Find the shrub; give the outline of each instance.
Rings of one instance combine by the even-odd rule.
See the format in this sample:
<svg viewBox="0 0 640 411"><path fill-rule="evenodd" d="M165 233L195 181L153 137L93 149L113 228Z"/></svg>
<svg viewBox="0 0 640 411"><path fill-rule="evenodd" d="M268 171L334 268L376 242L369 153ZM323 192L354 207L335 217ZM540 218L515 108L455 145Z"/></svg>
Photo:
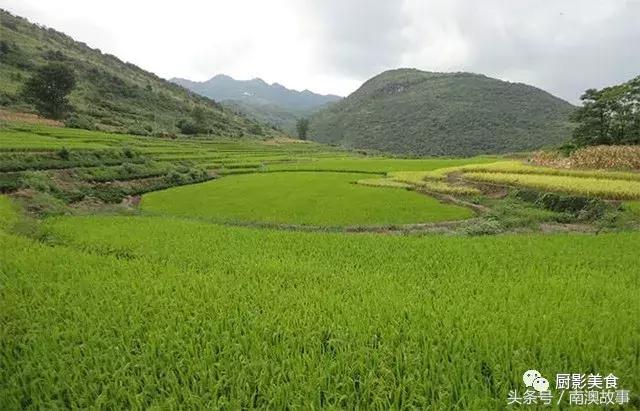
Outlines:
<svg viewBox="0 0 640 411"><path fill-rule="evenodd" d="M591 203L591 199L585 197L573 196L560 196L556 205L557 209L552 211L565 212L576 213L584 209Z"/></svg>
<svg viewBox="0 0 640 411"><path fill-rule="evenodd" d="M184 183L185 181L184 175L175 170L171 170L165 177L165 180L170 184L175 185L179 185Z"/></svg>
<svg viewBox="0 0 640 411"><path fill-rule="evenodd" d="M127 158L132 158L136 157L136 152L132 149L129 147L124 147L122 151L123 155Z"/></svg>
<svg viewBox="0 0 640 411"><path fill-rule="evenodd" d="M142 136L146 136L150 135L150 131L149 131L144 127L134 126L127 128L127 134Z"/></svg>
<svg viewBox="0 0 640 411"><path fill-rule="evenodd" d="M591 199L585 206L582 210L579 210L578 215L578 219L584 221L589 221L602 219L612 208L606 203L602 201L595 199Z"/></svg>
<svg viewBox="0 0 640 411"><path fill-rule="evenodd" d="M117 203L121 202L123 198L127 195L127 192L123 189L119 187L107 186L102 186L91 191L91 196L95 197L107 203Z"/></svg>
<svg viewBox="0 0 640 411"><path fill-rule="evenodd" d="M50 192L54 190L54 185L50 177L46 172L38 171L28 171L23 173L20 181L20 187L26 189L30 189L35 190L41 192Z"/></svg>
<svg viewBox="0 0 640 411"><path fill-rule="evenodd" d="M264 132L262 128L259 124L253 124L249 130L252 134L260 136L264 135Z"/></svg>
<svg viewBox="0 0 640 411"><path fill-rule="evenodd" d="M152 134L156 137L172 139L172 140L177 138L177 136L175 133L171 133L166 131L158 131Z"/></svg>
<svg viewBox="0 0 640 411"><path fill-rule="evenodd" d="M51 194L46 192L38 192L32 192L28 194L28 198L22 198L24 208L27 212L41 216L49 216L65 214L67 210L65 203Z"/></svg>
<svg viewBox="0 0 640 411"><path fill-rule="evenodd" d="M533 203L537 201L540 195L537 191L525 189L518 189L514 191L513 191L512 195L516 198L529 203Z"/></svg>
<svg viewBox="0 0 640 411"><path fill-rule="evenodd" d="M466 224L462 229L462 234L473 236L489 235L493 235L501 233L503 229L501 225L498 221L491 219L486 219L478 222L471 222Z"/></svg>
<svg viewBox="0 0 640 411"><path fill-rule="evenodd" d="M58 157L63 160L69 160L70 158L70 152L66 147L62 147L57 153Z"/></svg>
<svg viewBox="0 0 640 411"><path fill-rule="evenodd" d="M206 170L197 168L196 168L189 170L189 176L190 176L192 180L197 181L206 178L208 174L207 174Z"/></svg>
<svg viewBox="0 0 640 411"><path fill-rule="evenodd" d="M190 169L187 165L181 164L179 164L175 166L175 171L181 174L189 173Z"/></svg>
<svg viewBox="0 0 640 411"><path fill-rule="evenodd" d="M558 204L560 200L560 195L553 193L544 193L537 199L535 203L542 208L554 211L556 211Z"/></svg>
<svg viewBox="0 0 640 411"><path fill-rule="evenodd" d="M199 133L201 131L196 124L189 120L185 119L181 119L176 123L176 127L179 129L182 134L190 135L194 135Z"/></svg>
<svg viewBox="0 0 640 411"><path fill-rule="evenodd" d="M554 221L558 223L565 224L575 223L577 218L574 214L568 213L560 213L555 217Z"/></svg>
<svg viewBox="0 0 640 411"><path fill-rule="evenodd" d="M17 173L0 173L0 192L7 192L16 190L20 188L22 183L20 180L20 175Z"/></svg>
<svg viewBox="0 0 640 411"><path fill-rule="evenodd" d="M578 196L565 196L554 193L544 193L537 198L535 204L544 209L560 213L567 216L566 220L570 220L577 219L583 221L588 221L601 218L610 208L607 203L599 199L590 198ZM567 221L558 221L561 222L569 222Z"/></svg>
<svg viewBox="0 0 640 411"><path fill-rule="evenodd" d="M135 173L136 172L136 168L133 164L129 163L125 163L122 165L122 169L125 174L126 175L130 175Z"/></svg>
<svg viewBox="0 0 640 411"><path fill-rule="evenodd" d="M92 130L96 130L96 126L92 118L82 115L72 114L66 119L64 123L66 127L79 129Z"/></svg>

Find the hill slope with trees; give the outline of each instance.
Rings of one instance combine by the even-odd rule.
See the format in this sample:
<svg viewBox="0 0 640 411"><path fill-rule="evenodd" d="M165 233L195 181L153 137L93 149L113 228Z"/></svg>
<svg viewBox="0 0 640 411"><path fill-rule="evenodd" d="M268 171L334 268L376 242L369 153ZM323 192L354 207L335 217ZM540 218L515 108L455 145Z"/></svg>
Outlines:
<svg viewBox="0 0 640 411"><path fill-rule="evenodd" d="M76 83L68 98L71 108L68 112L66 121L68 125L84 128L149 135L183 132L189 134L195 131L225 136L236 136L269 133L269 130L205 97L200 96L129 63L124 62L112 55L106 54L53 29L33 24L0 8L0 106L12 110L30 112L36 109L25 90L25 86L35 74L48 65L61 64L71 68L74 73Z"/></svg>
<svg viewBox="0 0 640 411"><path fill-rule="evenodd" d="M350 148L374 149L386 152L409 155L432 155L465 156L486 153L501 153L531 150L564 142L570 137L572 128L569 118L573 105L537 88L523 84L507 82L472 73L433 73L410 69L399 69L385 72L369 80L348 97L322 110L312 117L309 138L320 142L339 145Z"/></svg>

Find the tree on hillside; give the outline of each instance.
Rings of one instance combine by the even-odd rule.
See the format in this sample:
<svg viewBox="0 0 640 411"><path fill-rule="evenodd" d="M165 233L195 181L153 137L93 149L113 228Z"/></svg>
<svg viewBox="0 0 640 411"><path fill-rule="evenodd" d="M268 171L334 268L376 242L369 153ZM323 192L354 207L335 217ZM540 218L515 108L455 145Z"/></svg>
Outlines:
<svg viewBox="0 0 640 411"><path fill-rule="evenodd" d="M68 65L58 62L53 62L38 68L29 80L25 84L23 90L23 94L26 99L34 104L36 108L43 116L55 119L61 119L66 113L70 107L67 97L75 86L76 80L74 72Z"/></svg>
<svg viewBox="0 0 640 411"><path fill-rule="evenodd" d="M306 140L309 127L309 120L305 118L302 118L297 121L296 126L297 133L300 140Z"/></svg>
<svg viewBox="0 0 640 411"><path fill-rule="evenodd" d="M201 130L194 122L188 119L180 119L176 124L176 126L180 131L182 134L189 135L193 135L197 134L202 131Z"/></svg>
<svg viewBox="0 0 640 411"><path fill-rule="evenodd" d="M193 109L192 113L192 117L195 123L198 127L202 129L206 129L207 123L207 114L205 110L201 107L197 106Z"/></svg>
<svg viewBox="0 0 640 411"><path fill-rule="evenodd" d="M580 146L591 145L634 144L640 144L640 76L628 82L600 90L589 89L581 96L582 104L572 115L572 120L577 123L573 136L575 143Z"/></svg>

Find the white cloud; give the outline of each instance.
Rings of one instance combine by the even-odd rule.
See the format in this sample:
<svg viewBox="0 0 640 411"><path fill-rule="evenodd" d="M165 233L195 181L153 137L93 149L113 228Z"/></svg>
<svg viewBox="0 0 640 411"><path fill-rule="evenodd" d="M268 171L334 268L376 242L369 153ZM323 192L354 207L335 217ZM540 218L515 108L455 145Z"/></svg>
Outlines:
<svg viewBox="0 0 640 411"><path fill-rule="evenodd" d="M530 83L574 102L585 88L603 86L623 81L639 74L640 60L637 45L640 40L640 0L482 0L269 0L202 1L184 0L177 2L143 0L98 2L78 0L0 0L0 7L66 33L77 39L165 77L175 76L203 80L221 72L242 79L258 77L290 87L328 93L347 94L368 78L386 69L408 67L437 71L469 70L508 80Z"/></svg>

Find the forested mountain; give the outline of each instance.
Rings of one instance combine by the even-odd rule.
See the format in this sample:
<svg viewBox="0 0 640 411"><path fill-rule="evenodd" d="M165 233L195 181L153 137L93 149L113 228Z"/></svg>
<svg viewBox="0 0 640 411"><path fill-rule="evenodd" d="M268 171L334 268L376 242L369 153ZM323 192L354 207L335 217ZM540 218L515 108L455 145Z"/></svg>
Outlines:
<svg viewBox="0 0 640 411"><path fill-rule="evenodd" d="M269 84L258 78L250 80L236 80L226 75L217 75L205 82L196 82L175 77L171 81L204 96L220 101L224 105L263 123L274 125L290 132L294 129L295 121L299 118L308 116L330 103L340 100L341 97L333 95L319 95L308 90L298 91L289 89L277 83Z"/></svg>
<svg viewBox="0 0 640 411"><path fill-rule="evenodd" d="M236 136L270 132L266 127L260 127L253 121L238 115L207 98L200 96L129 63L124 62L112 55L106 54L53 29L34 24L0 9L0 107L23 111L34 110L23 96L22 90L25 83L39 67L52 62L60 62L72 68L77 80L69 99L73 107L68 123L86 128L97 128L109 131L130 132L138 134L155 134L176 133L181 130L175 125L200 122L199 128L215 135Z"/></svg>
<svg viewBox="0 0 640 411"><path fill-rule="evenodd" d="M540 89L523 84L507 82L472 73L435 73L409 69L399 69L385 72L369 80L347 98L320 111L311 118L310 138L317 141L353 148L377 149L386 152L415 155L473 155L483 153L503 153L530 150L563 142L570 138L572 126L569 121L572 105Z"/></svg>

